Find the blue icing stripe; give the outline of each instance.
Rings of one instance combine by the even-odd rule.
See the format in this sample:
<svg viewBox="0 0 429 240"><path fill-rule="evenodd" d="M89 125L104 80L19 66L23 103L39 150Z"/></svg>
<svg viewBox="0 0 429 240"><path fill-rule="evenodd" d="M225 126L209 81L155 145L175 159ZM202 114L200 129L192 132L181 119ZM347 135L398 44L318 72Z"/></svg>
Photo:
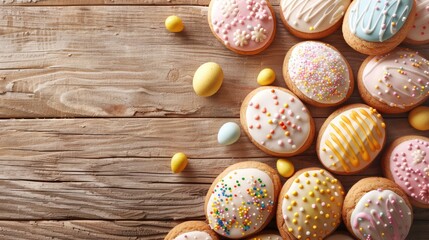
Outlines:
<svg viewBox="0 0 429 240"><path fill-rule="evenodd" d="M351 9L349 15L349 25L351 32L361 39L371 42L382 42L389 39L399 31L406 21L414 3L414 0L356 0Z"/></svg>

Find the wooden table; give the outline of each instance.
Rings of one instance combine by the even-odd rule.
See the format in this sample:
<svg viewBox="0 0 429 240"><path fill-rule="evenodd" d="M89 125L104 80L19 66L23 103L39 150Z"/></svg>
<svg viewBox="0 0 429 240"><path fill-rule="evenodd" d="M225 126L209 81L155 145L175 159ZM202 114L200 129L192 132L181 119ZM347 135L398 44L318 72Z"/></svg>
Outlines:
<svg viewBox="0 0 429 240"><path fill-rule="evenodd" d="M246 94L257 87L256 76L263 67L272 67L278 76L274 85L286 87L280 72L284 56L289 48L300 40L291 36L278 21L277 35L273 44L261 54L254 56L240 56L224 48L211 33L207 21L207 0L0 0L0 178L0 239L162 239L171 228L180 222L193 219L204 219L203 199L214 178L229 165L243 160L256 160L275 166L275 157L268 156L258 149L243 135L235 145L224 147L216 142L217 129L224 123L230 121L238 122L240 105ZM191 85L193 74L199 65L209 61L217 62L224 68L225 80L221 89L214 97L204 98L195 95ZM428 136L429 132L419 132L410 128L405 114L392 116L384 115L388 128L388 143L401 135L416 134ZM351 64L355 73L365 56L357 53L347 46L341 36L341 31L323 40L340 49ZM415 220L408 239L429 239L429 210L415 209ZM297 169L321 165L316 157L314 145L303 154L291 158ZM184 151L190 158L190 163L182 174L171 174L170 159L174 152ZM381 175L380 161L375 161L368 170L357 176L338 176L347 189L360 178ZM183 33L173 34L165 31L164 19L171 14L181 15L187 28ZM334 108L325 109L310 107L318 129ZM413 47L429 58L429 46ZM362 102L356 90L348 103ZM273 2L279 18L279 0Z"/></svg>

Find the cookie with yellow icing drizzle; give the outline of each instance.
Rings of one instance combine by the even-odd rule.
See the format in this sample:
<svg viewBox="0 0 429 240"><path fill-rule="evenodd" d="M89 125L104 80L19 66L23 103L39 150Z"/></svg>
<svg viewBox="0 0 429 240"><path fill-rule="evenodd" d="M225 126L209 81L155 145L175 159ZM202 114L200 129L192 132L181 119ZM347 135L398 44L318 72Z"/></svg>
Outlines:
<svg viewBox="0 0 429 240"><path fill-rule="evenodd" d="M339 109L330 115L322 126L318 136L316 149L318 154L319 159L323 165L331 171L338 174L352 174L360 171L366 168L376 157L380 152L385 142L386 137L385 128L385 124L382 117L375 109L363 104L353 104Z"/></svg>
<svg viewBox="0 0 429 240"><path fill-rule="evenodd" d="M172 229L170 231L167 235L164 240L217 240L219 239L215 232L212 230L210 228L205 222L201 221L188 221L180 224L176 226Z"/></svg>
<svg viewBox="0 0 429 240"><path fill-rule="evenodd" d="M345 193L340 182L331 175L328 171L318 168L307 168L299 171L285 183L280 193L279 200L279 205L276 216L278 228L284 239L322 239L334 231L339 225L341 221L341 211Z"/></svg>

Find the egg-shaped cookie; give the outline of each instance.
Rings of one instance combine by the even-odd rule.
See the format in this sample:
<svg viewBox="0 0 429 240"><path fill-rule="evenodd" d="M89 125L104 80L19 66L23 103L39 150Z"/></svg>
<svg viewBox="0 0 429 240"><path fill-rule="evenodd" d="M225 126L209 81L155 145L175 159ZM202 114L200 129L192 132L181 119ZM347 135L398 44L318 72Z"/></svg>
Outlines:
<svg viewBox="0 0 429 240"><path fill-rule="evenodd" d="M383 165L382 169L385 176L399 185L408 196L410 201L414 206L424 208L429 208L429 138L415 135L410 135L398 138L392 143L386 151L383 157Z"/></svg>
<svg viewBox="0 0 429 240"><path fill-rule="evenodd" d="M429 0L415 0L416 4L416 11L414 23L405 40L405 42L412 44L419 45L425 44L429 43Z"/></svg>
<svg viewBox="0 0 429 240"><path fill-rule="evenodd" d="M384 113L400 113L409 111L429 98L429 61L413 50L398 48L388 53L383 55L368 57L362 64L359 70L358 77L358 86L359 92L365 102L369 105Z"/></svg>
<svg viewBox="0 0 429 240"><path fill-rule="evenodd" d="M278 232L267 230L269 231L264 231L252 237L247 239L248 240L284 240Z"/></svg>
<svg viewBox="0 0 429 240"><path fill-rule="evenodd" d="M338 227L341 222L341 211L345 194L341 183L336 179L329 172L319 168L306 168L295 173L284 185L280 193L276 217L277 221L277 226L284 239L305 239L314 240L322 239L331 233Z"/></svg>
<svg viewBox="0 0 429 240"><path fill-rule="evenodd" d="M288 51L285 57L283 65L283 74L286 84L290 90L306 103L316 106L321 107L337 106L347 100L353 92L354 83L353 76L353 72L348 62L337 49L330 45L325 43L314 41L305 41L297 44Z"/></svg>
<svg viewBox="0 0 429 240"><path fill-rule="evenodd" d="M414 22L416 9L416 5L414 0L354 0L350 5L345 15L342 28L344 38L348 45L357 51L364 54L371 55L375 55L384 54L390 51L400 44L406 37Z"/></svg>
<svg viewBox="0 0 429 240"><path fill-rule="evenodd" d="M256 54L266 49L272 42L274 38L276 30L276 21L275 14L271 5L268 0L211 0L208 12L208 20L210 28L217 39L229 49L239 54L250 55Z"/></svg>
<svg viewBox="0 0 429 240"><path fill-rule="evenodd" d="M345 232L339 231L337 233L337 231L325 238L323 239L326 240L354 240L354 238L349 235L350 234Z"/></svg>
<svg viewBox="0 0 429 240"><path fill-rule="evenodd" d="M281 12L281 18L286 28L295 36L306 39L316 39L325 37L336 31L341 25L342 21L341 21L351 1L349 0L280 0Z"/></svg>
<svg viewBox="0 0 429 240"><path fill-rule="evenodd" d="M291 92L283 88L275 87L259 87L247 95L242 104L240 112L240 121L243 129L254 144L263 151L271 155L284 157L296 155L304 151L311 145L315 132L314 123L309 111L303 103Z"/></svg>
<svg viewBox="0 0 429 240"><path fill-rule="evenodd" d="M263 163L251 161L237 163L230 166L217 177L210 188L205 199L204 210L210 227L216 232L223 237L232 239L245 238L249 237L261 231L271 220L275 213L279 191L281 187L280 177L274 169Z"/></svg>
<svg viewBox="0 0 429 240"><path fill-rule="evenodd" d="M200 221L188 221L180 224L174 227L167 235L164 240L190 240L194 239L201 240L217 240L219 239L215 232L211 229L207 223Z"/></svg>
<svg viewBox="0 0 429 240"><path fill-rule="evenodd" d="M360 171L366 168L376 157L380 152L384 145L386 137L385 124L382 117L375 109L363 104L352 104L339 109L331 114L325 121L320 130L317 141L316 149L320 162L329 170L338 174L352 174Z"/></svg>
<svg viewBox="0 0 429 240"><path fill-rule="evenodd" d="M413 209L405 194L397 184L385 178L373 177L369 177L361 180L354 184L347 194L344 201L342 213L342 218L349 231L355 235L358 239L365 240L369 239L374 240L385 240L389 239L404 240L408 234L413 220Z"/></svg>

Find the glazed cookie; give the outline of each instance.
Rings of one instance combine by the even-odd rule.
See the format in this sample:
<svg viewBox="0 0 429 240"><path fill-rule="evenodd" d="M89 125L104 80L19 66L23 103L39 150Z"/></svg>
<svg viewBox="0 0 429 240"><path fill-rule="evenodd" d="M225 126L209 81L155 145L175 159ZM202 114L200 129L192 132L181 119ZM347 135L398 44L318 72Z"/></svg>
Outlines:
<svg viewBox="0 0 429 240"><path fill-rule="evenodd" d="M383 158L383 169L385 176L399 185L408 196L411 203L416 207L429 208L429 138L418 136L405 136L397 139L393 142L387 150Z"/></svg>
<svg viewBox="0 0 429 240"><path fill-rule="evenodd" d="M345 198L342 213L343 220L349 231L355 235L358 239L365 240L369 239L374 240L392 240L390 239L402 240L406 238L410 229L412 222L412 207L407 198L406 194L402 191L398 185L388 179L375 177L371 177L360 180L350 189Z"/></svg>
<svg viewBox="0 0 429 240"><path fill-rule="evenodd" d="M326 107L339 105L348 99L352 93L354 85L352 69L346 60L337 49L330 45L321 42L311 41L305 41L297 44L290 49L286 55L283 65L283 74L287 87L305 102L312 105L320 107Z"/></svg>
<svg viewBox="0 0 429 240"><path fill-rule="evenodd" d="M409 32L405 41L408 43L417 45L429 43L429 0L415 0L416 2L416 11L414 24Z"/></svg>
<svg viewBox="0 0 429 240"><path fill-rule="evenodd" d="M322 239L331 233L337 228L341 221L341 211L345 193L340 182L336 179L328 172L319 168L307 168L296 172L284 185L280 193L279 200L279 206L277 209L277 225L281 235L286 239Z"/></svg>
<svg viewBox="0 0 429 240"><path fill-rule="evenodd" d="M214 231L212 231L208 225L204 222L200 221L188 221L180 224L173 228L167 235L164 240L217 240L219 239Z"/></svg>
<svg viewBox="0 0 429 240"><path fill-rule="evenodd" d="M324 240L353 240L355 239L348 234L349 233L341 232L335 232L334 234L327 236L329 237L324 238Z"/></svg>
<svg viewBox="0 0 429 240"><path fill-rule="evenodd" d="M414 0L377 0L372 1L366 0L354 0L350 5L343 20L343 34L346 41L353 49L364 54L371 55L375 55L384 54L390 51L400 44L406 37L414 22L416 8Z"/></svg>
<svg viewBox="0 0 429 240"><path fill-rule="evenodd" d="M259 232L270 222L274 215L277 204L278 195L281 185L280 178L275 170L263 163L250 161L248 162L243 162L232 165L222 172L214 181L209 190L205 199L205 213L211 228L216 232L224 237L232 239L245 238Z"/></svg>
<svg viewBox="0 0 429 240"><path fill-rule="evenodd" d="M262 233L255 236L247 239L250 240L283 240L283 239L280 235L280 234L273 231L265 231Z"/></svg>
<svg viewBox="0 0 429 240"><path fill-rule="evenodd" d="M254 144L263 151L271 155L284 157L296 155L304 151L311 145L315 132L313 119L304 104L293 94L289 91L285 89L277 87L260 87L249 93L242 103L240 114L240 119L243 129Z"/></svg>
<svg viewBox="0 0 429 240"><path fill-rule="evenodd" d="M319 159L323 165L331 171L338 174L352 174L360 171L367 167L376 157L382 149L386 138L385 125L381 116L375 109L363 104L353 104L339 109L331 114L326 120L320 129L317 141L316 149Z"/></svg>
<svg viewBox="0 0 429 240"><path fill-rule="evenodd" d="M358 88L361 96L366 103L384 113L400 113L408 111L425 101L429 96L429 61L424 58L414 51L407 49L398 48L384 55L368 57L361 65L358 75Z"/></svg>
<svg viewBox="0 0 429 240"><path fill-rule="evenodd" d="M336 31L341 25L341 21L351 1L349 0L281 0L280 4L281 8L281 18L286 28L295 36L306 39L316 39L325 37Z"/></svg>
<svg viewBox="0 0 429 240"><path fill-rule="evenodd" d="M270 4L267 0L211 0L208 13L208 19L209 25L215 37L225 45L229 49L240 54L251 55L259 53L268 47L274 39L276 28L276 20L274 12Z"/></svg>

